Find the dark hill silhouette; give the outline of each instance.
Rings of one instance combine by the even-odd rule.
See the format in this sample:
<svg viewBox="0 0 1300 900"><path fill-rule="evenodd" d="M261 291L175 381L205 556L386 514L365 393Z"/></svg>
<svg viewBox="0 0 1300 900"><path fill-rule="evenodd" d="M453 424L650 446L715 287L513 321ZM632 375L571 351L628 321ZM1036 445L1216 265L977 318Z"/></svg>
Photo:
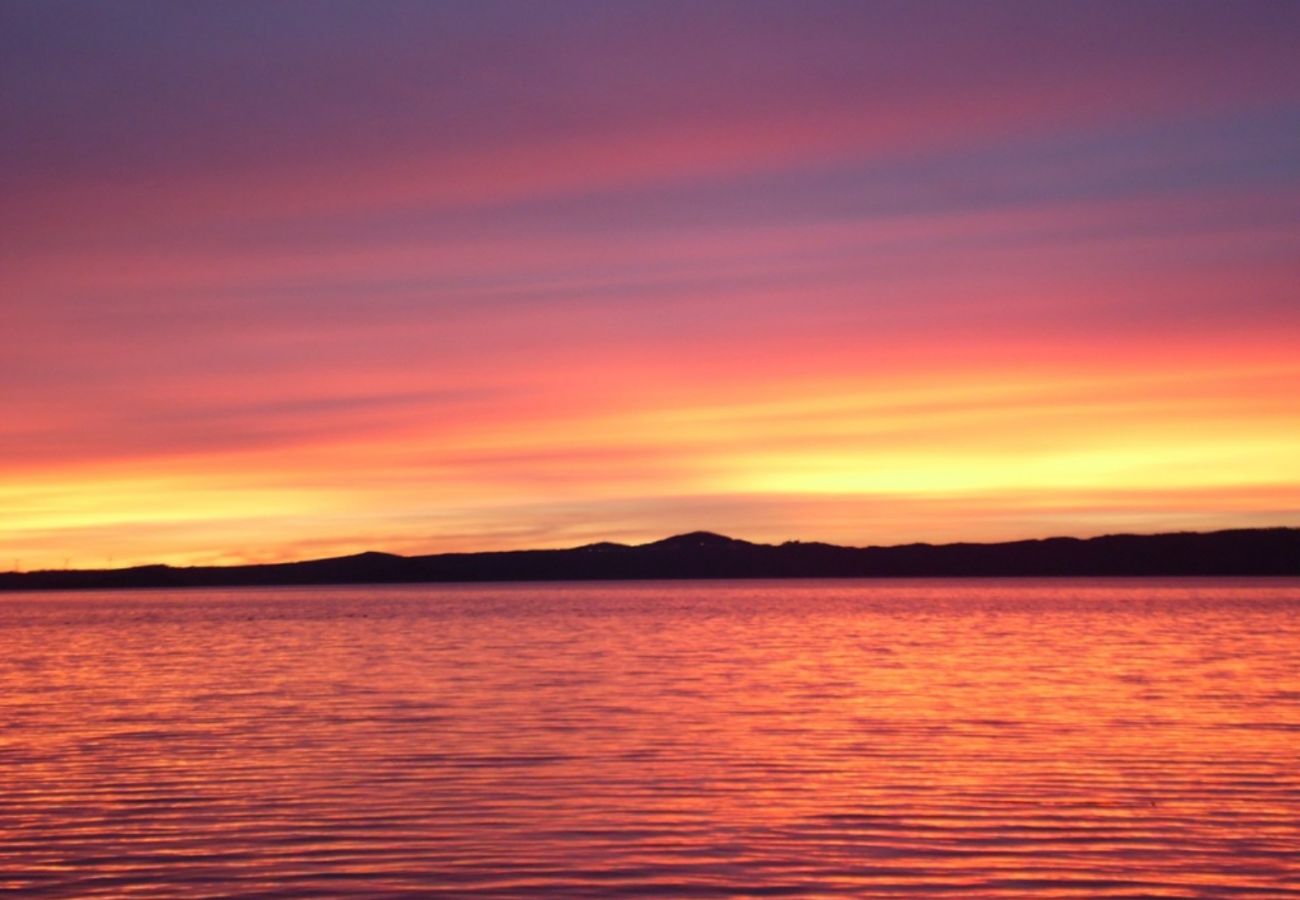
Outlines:
<svg viewBox="0 0 1300 900"><path fill-rule="evenodd" d="M691 548L731 548L741 546L751 547L756 545L749 542L706 531L697 531L673 536L640 546L648 548L682 549Z"/></svg>
<svg viewBox="0 0 1300 900"><path fill-rule="evenodd" d="M1300 575L1300 528L1274 528L1146 535L1111 535L1087 539L1055 538L988 544L909 545L859 548L793 541L778 545L754 543L707 532L692 532L637 546L605 542L570 549L455 553L409 557L377 552L299 562L221 567L176 567L156 565L110 570L79 570L0 573L0 590L120 588L421 582L708 578L1041 576Z"/></svg>

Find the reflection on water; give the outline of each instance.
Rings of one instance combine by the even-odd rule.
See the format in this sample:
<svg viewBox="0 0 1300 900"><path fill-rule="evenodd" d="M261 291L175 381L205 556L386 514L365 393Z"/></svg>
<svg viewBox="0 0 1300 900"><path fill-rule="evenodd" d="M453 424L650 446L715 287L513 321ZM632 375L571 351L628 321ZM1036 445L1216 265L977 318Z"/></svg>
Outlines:
<svg viewBox="0 0 1300 900"><path fill-rule="evenodd" d="M0 596L0 890L41 896L370 895L407 892L426 896L876 896L1300 896L1300 581L1063 581L772 582L348 588Z"/></svg>

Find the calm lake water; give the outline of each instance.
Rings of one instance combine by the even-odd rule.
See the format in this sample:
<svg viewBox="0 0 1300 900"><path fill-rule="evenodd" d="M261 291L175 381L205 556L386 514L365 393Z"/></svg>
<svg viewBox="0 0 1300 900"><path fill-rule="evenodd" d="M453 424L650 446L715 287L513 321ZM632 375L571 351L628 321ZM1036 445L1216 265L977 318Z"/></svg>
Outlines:
<svg viewBox="0 0 1300 900"><path fill-rule="evenodd" d="M0 594L0 893L39 896L531 896L969 896L1102 897L1300 896L1300 581L982 580L427 586Z"/></svg>

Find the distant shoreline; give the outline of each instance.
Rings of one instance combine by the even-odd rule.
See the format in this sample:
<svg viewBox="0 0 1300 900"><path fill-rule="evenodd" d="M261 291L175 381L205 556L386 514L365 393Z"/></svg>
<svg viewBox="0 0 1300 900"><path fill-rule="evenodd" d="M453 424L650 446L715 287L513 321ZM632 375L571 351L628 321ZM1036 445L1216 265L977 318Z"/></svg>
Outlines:
<svg viewBox="0 0 1300 900"><path fill-rule="evenodd" d="M1262 528L1144 535L1120 534L1083 539L1064 537L996 543L915 544L861 548L792 541L777 545L748 542L706 532L694 532L640 545L600 543L567 549L450 553L408 557L375 552L333 558L272 564L194 567L155 565L103 570L56 570L0 573L0 591L360 584L823 578L1300 576L1300 528Z"/></svg>

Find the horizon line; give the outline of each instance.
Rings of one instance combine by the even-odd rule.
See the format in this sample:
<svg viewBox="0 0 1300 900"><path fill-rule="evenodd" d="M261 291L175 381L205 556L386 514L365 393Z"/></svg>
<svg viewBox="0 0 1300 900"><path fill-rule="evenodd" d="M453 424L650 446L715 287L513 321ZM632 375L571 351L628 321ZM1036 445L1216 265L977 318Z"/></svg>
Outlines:
<svg viewBox="0 0 1300 900"><path fill-rule="evenodd" d="M848 545L816 540L789 539L776 543L747 540L703 529L691 530L636 544L600 540L572 546L523 548L491 550L445 551L407 555L379 550L366 550L335 556L313 557L266 562L220 564L176 565L165 563L144 563L113 568L82 568L14 570L0 571L0 576L12 576L67 573L125 572L145 569L196 570L217 570L286 566L378 556L408 560L458 556L482 556L533 553L560 553L600 547L638 549L694 538L704 541L774 548L793 545L834 547L851 550L892 549L911 547L989 547L1057 541L1087 542L1114 538L1200 535L1205 536L1246 532L1300 531L1298 524L1213 529L1205 531L1189 530L1146 532L1109 532L1084 537L1060 534L998 541L950 541L938 543L927 541L909 541L893 544Z"/></svg>

